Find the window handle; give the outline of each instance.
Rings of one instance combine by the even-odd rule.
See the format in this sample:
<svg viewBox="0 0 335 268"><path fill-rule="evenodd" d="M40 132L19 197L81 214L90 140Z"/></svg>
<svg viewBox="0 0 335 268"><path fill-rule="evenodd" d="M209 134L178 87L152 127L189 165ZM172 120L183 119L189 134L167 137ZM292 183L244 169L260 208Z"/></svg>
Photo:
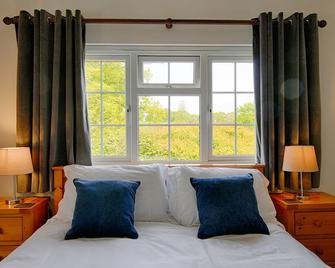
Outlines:
<svg viewBox="0 0 335 268"><path fill-rule="evenodd" d="M127 105L126 111L128 114L131 110L131 106L129 105Z"/></svg>

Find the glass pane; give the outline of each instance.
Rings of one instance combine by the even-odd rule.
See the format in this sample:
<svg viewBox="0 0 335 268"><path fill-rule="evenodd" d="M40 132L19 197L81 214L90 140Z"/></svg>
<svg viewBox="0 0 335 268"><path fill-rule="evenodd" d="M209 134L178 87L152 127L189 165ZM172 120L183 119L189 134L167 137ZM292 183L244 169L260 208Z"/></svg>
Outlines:
<svg viewBox="0 0 335 268"><path fill-rule="evenodd" d="M213 132L213 138L212 151L213 155L217 156L228 155L234 155L235 153L234 140L235 139L234 132L234 126L213 126L212 130Z"/></svg>
<svg viewBox="0 0 335 268"><path fill-rule="evenodd" d="M237 91L254 91L253 71L253 63L238 63L237 62L236 67Z"/></svg>
<svg viewBox="0 0 335 268"><path fill-rule="evenodd" d="M139 123L142 124L167 124L168 122L168 97L166 96L140 96L139 99L138 111L139 115Z"/></svg>
<svg viewBox="0 0 335 268"><path fill-rule="evenodd" d="M95 156L101 156L101 127L93 126L90 127L91 146L92 155Z"/></svg>
<svg viewBox="0 0 335 268"><path fill-rule="evenodd" d="M237 115L237 119L236 119L238 124L254 124L255 120L255 109L254 98L254 94L237 94L237 110L236 108Z"/></svg>
<svg viewBox="0 0 335 268"><path fill-rule="evenodd" d="M87 94L88 108L89 123L92 124L101 124L101 117L100 119L101 111L101 95L99 94Z"/></svg>
<svg viewBox="0 0 335 268"><path fill-rule="evenodd" d="M105 156L118 157L125 157L126 155L126 127L120 127L108 126L103 128L103 132L104 146L103 151Z"/></svg>
<svg viewBox="0 0 335 268"><path fill-rule="evenodd" d="M139 156L140 160L168 160L168 127L162 126L144 126L139 128Z"/></svg>
<svg viewBox="0 0 335 268"><path fill-rule="evenodd" d="M166 62L143 62L143 81L144 83L153 84L164 84L168 83L168 63Z"/></svg>
<svg viewBox="0 0 335 268"><path fill-rule="evenodd" d="M126 124L126 99L124 94L103 94L103 100L104 120L104 124Z"/></svg>
<svg viewBox="0 0 335 268"><path fill-rule="evenodd" d="M213 92L228 91L234 91L234 63L232 62L216 62L212 63L212 88Z"/></svg>
<svg viewBox="0 0 335 268"><path fill-rule="evenodd" d="M256 146L255 143L255 127L253 126L237 126L237 138L236 136L237 142L237 154L242 155L255 155Z"/></svg>
<svg viewBox="0 0 335 268"><path fill-rule="evenodd" d="M171 136L171 160L200 160L200 148L199 127L197 126L172 126L170 130Z"/></svg>
<svg viewBox="0 0 335 268"><path fill-rule="evenodd" d="M212 120L213 124L226 123L234 123L235 119L234 110L235 101L234 100L234 94L213 94L212 103L213 108L212 111Z"/></svg>
<svg viewBox="0 0 335 268"><path fill-rule="evenodd" d="M170 99L170 107L171 111L170 113L171 119L171 123L174 124L198 124L199 122L199 97L197 96L171 96Z"/></svg>
<svg viewBox="0 0 335 268"><path fill-rule="evenodd" d="M86 91L100 91L101 74L100 69L100 62L98 61L86 61L85 64L85 69L86 87Z"/></svg>
<svg viewBox="0 0 335 268"><path fill-rule="evenodd" d="M122 92L126 91L126 75L125 62L123 61L112 61L108 62L103 62L102 67L102 75L103 83L102 87L103 91Z"/></svg>
<svg viewBox="0 0 335 268"><path fill-rule="evenodd" d="M194 82L194 63L192 62L171 62L170 65L170 83L173 84L193 84Z"/></svg>

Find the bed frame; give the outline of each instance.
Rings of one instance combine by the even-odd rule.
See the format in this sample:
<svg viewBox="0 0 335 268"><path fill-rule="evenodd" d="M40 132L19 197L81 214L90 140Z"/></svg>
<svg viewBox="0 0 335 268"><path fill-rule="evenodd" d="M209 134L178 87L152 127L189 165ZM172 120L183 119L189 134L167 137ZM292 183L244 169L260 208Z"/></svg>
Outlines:
<svg viewBox="0 0 335 268"><path fill-rule="evenodd" d="M59 203L63 197L64 193L64 186L67 179L64 173L63 167L61 166L57 166L52 168L54 181L54 190L53 188L54 193L53 210L53 214L56 214L58 210ZM263 164L200 164L196 165L189 165L194 167L215 168L223 167L230 168L237 168L256 169L263 173L264 173L264 169L265 165ZM174 167L173 165L169 165L169 167Z"/></svg>

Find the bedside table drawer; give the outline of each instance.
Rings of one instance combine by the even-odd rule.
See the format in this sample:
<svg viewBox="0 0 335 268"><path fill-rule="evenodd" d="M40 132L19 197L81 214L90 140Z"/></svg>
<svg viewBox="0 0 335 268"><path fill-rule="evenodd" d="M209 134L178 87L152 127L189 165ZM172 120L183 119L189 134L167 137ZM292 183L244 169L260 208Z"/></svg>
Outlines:
<svg viewBox="0 0 335 268"><path fill-rule="evenodd" d="M295 235L303 235L326 234L335 234L335 212L299 212L295 214Z"/></svg>
<svg viewBox="0 0 335 268"><path fill-rule="evenodd" d="M0 246L0 261L10 254L17 246Z"/></svg>
<svg viewBox="0 0 335 268"><path fill-rule="evenodd" d="M302 244L317 255L324 261L332 262L335 261L335 239L319 239L307 240L301 239L303 240L299 240Z"/></svg>
<svg viewBox="0 0 335 268"><path fill-rule="evenodd" d="M1 218L0 219L0 240L1 242L6 241L21 241L23 236L22 231L22 219L21 217L13 218L8 217L8 218L3 217Z"/></svg>

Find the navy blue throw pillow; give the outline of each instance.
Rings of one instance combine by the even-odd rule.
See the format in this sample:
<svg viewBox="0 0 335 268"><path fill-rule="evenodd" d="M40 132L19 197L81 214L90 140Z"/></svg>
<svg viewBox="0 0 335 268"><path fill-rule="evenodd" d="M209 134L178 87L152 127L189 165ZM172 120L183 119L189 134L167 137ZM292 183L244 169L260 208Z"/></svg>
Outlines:
<svg viewBox="0 0 335 268"><path fill-rule="evenodd" d="M258 210L256 197L253 186L253 178L251 173L246 175L232 176L228 176L221 178L208 179L196 178L191 178L191 183L196 191L197 202L200 224L198 232L198 238L203 239L209 238L215 236L233 234L247 234L252 233L269 234L269 230L260 215Z"/></svg>
<svg viewBox="0 0 335 268"><path fill-rule="evenodd" d="M136 191L141 183L136 181L114 180L90 180L74 179L73 182L76 188L77 196L71 229L66 233L65 240L80 238L84 237L88 238L101 237L126 237L135 239L139 237L134 225L134 215L135 197Z"/></svg>

